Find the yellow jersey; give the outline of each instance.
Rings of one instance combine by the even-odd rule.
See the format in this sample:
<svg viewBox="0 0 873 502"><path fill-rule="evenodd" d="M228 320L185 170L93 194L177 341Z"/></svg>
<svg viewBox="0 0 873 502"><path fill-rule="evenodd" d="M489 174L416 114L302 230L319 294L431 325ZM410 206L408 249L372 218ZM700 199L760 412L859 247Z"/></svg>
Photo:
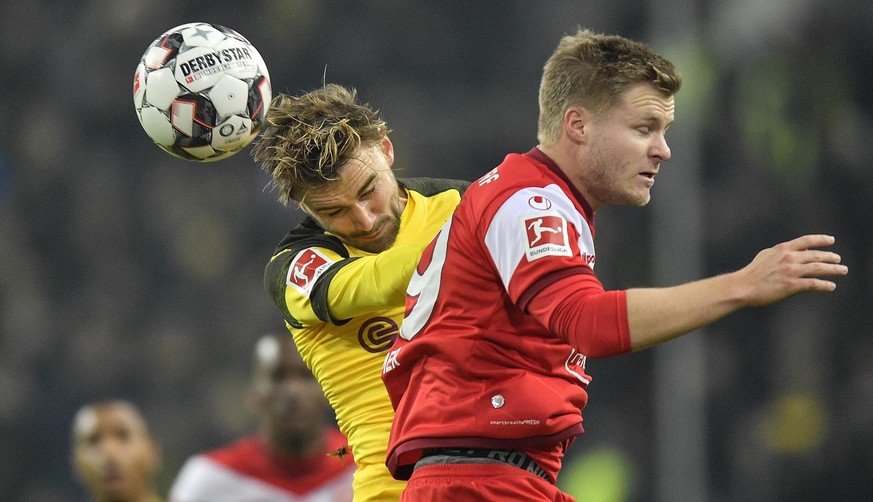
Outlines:
<svg viewBox="0 0 873 502"><path fill-rule="evenodd" d="M387 445L394 412L381 378L382 366L386 352L399 334L399 325L404 317L406 288L422 252L455 209L468 182L426 178L399 179L407 195L407 203L402 213L397 240L391 248L376 255L348 246L307 218L288 234L277 248L266 269L265 286L282 313L302 357L320 384L335 413L340 430L345 435L357 466L353 485L355 502L398 501L406 482L394 480L385 465Z"/></svg>

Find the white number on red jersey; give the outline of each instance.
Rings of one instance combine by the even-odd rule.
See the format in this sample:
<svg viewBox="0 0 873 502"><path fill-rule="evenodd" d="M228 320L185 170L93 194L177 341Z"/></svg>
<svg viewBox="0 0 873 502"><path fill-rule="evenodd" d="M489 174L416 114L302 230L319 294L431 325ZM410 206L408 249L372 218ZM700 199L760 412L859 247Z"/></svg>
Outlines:
<svg viewBox="0 0 873 502"><path fill-rule="evenodd" d="M439 295L443 267L445 262L452 218L449 218L433 240L424 251L409 283L406 294L406 310L405 317L401 325L400 336L409 341L420 332L430 318Z"/></svg>

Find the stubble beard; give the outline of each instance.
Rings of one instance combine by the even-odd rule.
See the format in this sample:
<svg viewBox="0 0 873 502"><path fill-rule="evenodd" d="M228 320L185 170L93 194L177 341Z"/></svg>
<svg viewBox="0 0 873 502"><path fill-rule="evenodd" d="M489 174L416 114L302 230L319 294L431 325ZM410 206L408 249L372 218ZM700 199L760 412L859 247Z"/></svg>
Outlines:
<svg viewBox="0 0 873 502"><path fill-rule="evenodd" d="M650 192L647 190L643 193L623 188L620 183L621 179L613 174L625 172L628 162L620 159L615 155L607 153L603 147L601 141L596 140L592 143L587 168L582 176L582 183L589 195L598 206L621 206L625 205L636 206L645 206L650 200Z"/></svg>
<svg viewBox="0 0 873 502"><path fill-rule="evenodd" d="M348 237L347 242L356 248L369 253L377 254L387 250L392 247L396 240L399 233L400 222L402 211L400 207L399 197L391 203L391 211L389 215L382 219L380 223L374 227L378 231L385 227L384 233L377 240L367 241L361 241L354 237Z"/></svg>

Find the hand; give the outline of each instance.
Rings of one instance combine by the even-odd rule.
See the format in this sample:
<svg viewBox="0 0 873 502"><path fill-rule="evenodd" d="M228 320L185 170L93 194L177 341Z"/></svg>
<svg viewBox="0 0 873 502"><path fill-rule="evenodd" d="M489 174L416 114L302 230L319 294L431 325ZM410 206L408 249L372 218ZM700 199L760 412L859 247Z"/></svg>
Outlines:
<svg viewBox="0 0 873 502"><path fill-rule="evenodd" d="M827 235L806 235L784 242L759 252L751 263L739 271L748 290L748 306L763 306L782 300L797 293L807 291L816 291L829 292L835 290L836 284L820 277L838 276L847 275L848 267L840 264L841 258L838 254L828 251L816 249L834 244L834 237Z"/></svg>

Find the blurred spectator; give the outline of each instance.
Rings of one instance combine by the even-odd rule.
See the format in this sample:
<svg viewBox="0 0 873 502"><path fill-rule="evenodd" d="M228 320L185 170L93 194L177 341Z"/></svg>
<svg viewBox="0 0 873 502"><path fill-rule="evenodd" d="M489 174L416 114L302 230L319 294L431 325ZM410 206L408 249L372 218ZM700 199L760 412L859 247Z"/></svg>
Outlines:
<svg viewBox="0 0 873 502"><path fill-rule="evenodd" d="M146 423L139 411L131 403L124 401L106 401L84 405L75 416L72 431L72 454L75 471L88 488L95 502L159 502L160 498L154 489L154 478L160 462L159 449L151 436Z"/></svg>
<svg viewBox="0 0 873 502"><path fill-rule="evenodd" d="M345 457L346 441L335 426L328 426L324 418L328 406L319 385L299 355L290 334L270 335L260 338L255 348L251 400L260 417L260 430L229 445L194 456L187 461L172 487L169 498L173 502L251 502L268 500L276 502L308 502L325 501L340 502L352 500L352 481L355 465L352 459Z"/></svg>

